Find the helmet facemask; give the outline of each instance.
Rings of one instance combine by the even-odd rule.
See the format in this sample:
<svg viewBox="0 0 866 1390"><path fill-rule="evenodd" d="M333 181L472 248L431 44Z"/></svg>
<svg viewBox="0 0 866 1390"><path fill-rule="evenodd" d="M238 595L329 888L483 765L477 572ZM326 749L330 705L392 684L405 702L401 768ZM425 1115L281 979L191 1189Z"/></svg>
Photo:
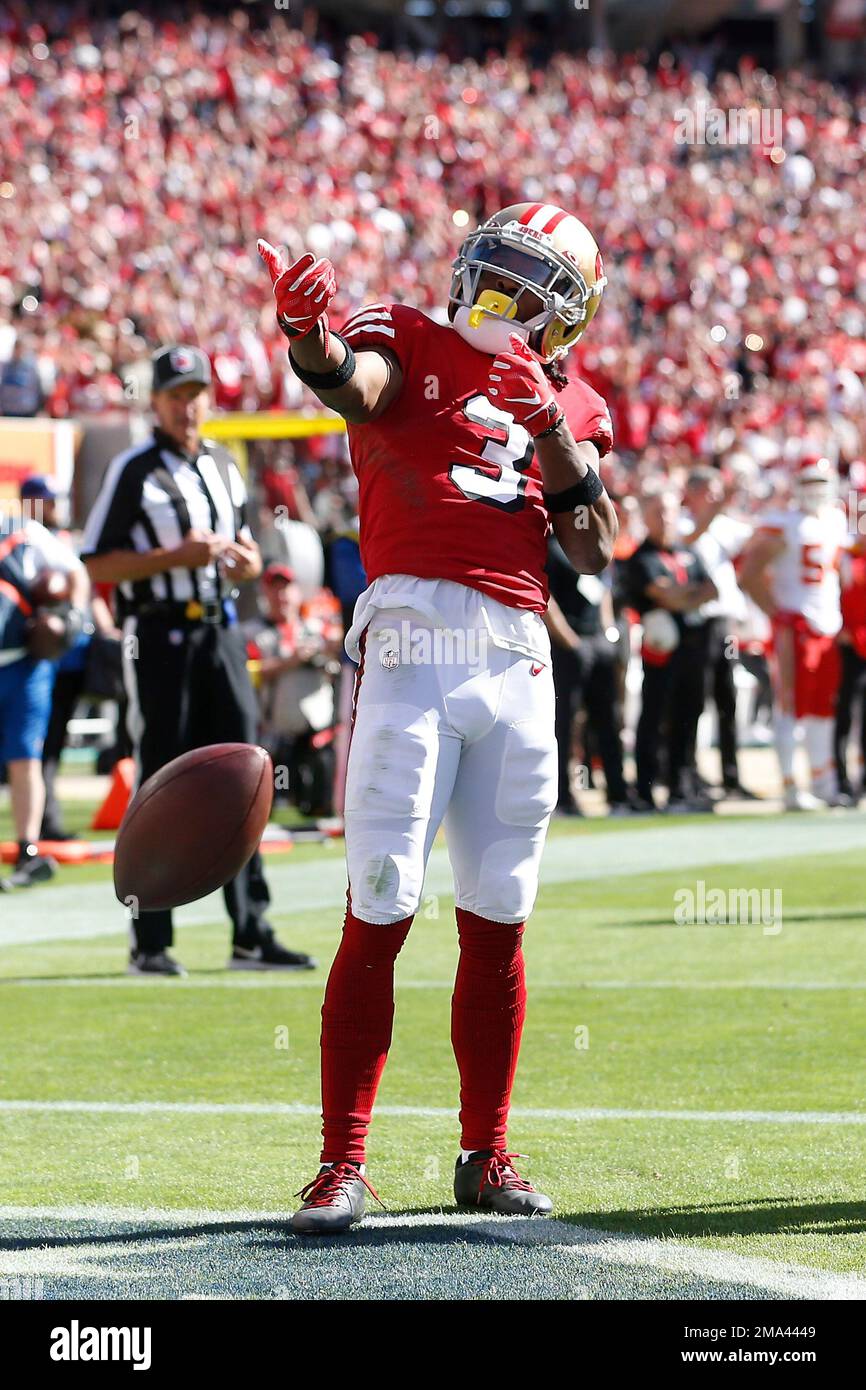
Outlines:
<svg viewBox="0 0 866 1390"><path fill-rule="evenodd" d="M590 291L579 269L553 248L540 246L514 225L506 229L479 228L465 240L453 265L453 274L449 304L449 317L465 339L480 350L496 352L507 346L508 334L517 332L545 362L563 356L578 337L589 316ZM509 293L483 290L479 301L479 285L485 272L507 279L513 287ZM543 306L524 320L520 313L531 294Z"/></svg>

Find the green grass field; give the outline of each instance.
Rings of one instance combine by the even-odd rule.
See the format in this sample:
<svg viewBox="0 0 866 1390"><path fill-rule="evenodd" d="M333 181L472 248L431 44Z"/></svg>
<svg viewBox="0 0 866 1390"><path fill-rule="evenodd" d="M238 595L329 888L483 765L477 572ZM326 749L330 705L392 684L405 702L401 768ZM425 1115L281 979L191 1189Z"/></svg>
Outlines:
<svg viewBox="0 0 866 1390"><path fill-rule="evenodd" d="M526 948L530 1001L509 1137L530 1177L556 1199L555 1221L524 1223L454 1214L449 1179L457 1148L456 1071L449 1043L450 988L457 958L445 851L434 850L426 902L399 961L395 1037L370 1146L368 1173L388 1208L343 1242L305 1245L286 1231L294 1194L317 1168L319 1010L326 969L338 941L343 882L342 842L299 848L269 865L280 937L317 954L322 968L305 976L234 975L224 971L229 935L218 898L180 910L176 952L191 972L184 982L126 978L124 923L105 868L64 870L54 884L0 899L0 984L3 1062L0 1089L0 1279L39 1278L42 1296L499 1298L862 1297L866 1294L866 968L863 964L865 816L825 816L554 823ZM677 926L675 905L701 881L709 889L780 891L778 922Z"/></svg>

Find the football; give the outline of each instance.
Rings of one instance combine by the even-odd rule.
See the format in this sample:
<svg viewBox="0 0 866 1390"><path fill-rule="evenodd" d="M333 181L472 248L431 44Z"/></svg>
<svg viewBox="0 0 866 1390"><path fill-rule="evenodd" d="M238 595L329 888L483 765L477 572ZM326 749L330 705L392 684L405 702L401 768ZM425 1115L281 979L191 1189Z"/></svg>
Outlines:
<svg viewBox="0 0 866 1390"><path fill-rule="evenodd" d="M68 573L54 569L45 569L38 574L29 587L30 600L34 609L60 606L70 600L70 578Z"/></svg>
<svg viewBox="0 0 866 1390"><path fill-rule="evenodd" d="M230 881L253 856L267 823L273 799L273 767L268 753L262 747L226 742L194 750L168 763L144 783L129 805L118 832L114 861L114 885L117 898L134 911L169 909L201 898Z"/></svg>
<svg viewBox="0 0 866 1390"><path fill-rule="evenodd" d="M66 623L59 613L39 608L29 620L27 632L27 651L34 660L55 660L63 653L66 642Z"/></svg>
<svg viewBox="0 0 866 1390"><path fill-rule="evenodd" d="M44 568L29 585L29 598L33 611L28 623L27 645L29 654L35 660L55 660L64 652L67 630L62 608L70 600L70 577L65 571Z"/></svg>

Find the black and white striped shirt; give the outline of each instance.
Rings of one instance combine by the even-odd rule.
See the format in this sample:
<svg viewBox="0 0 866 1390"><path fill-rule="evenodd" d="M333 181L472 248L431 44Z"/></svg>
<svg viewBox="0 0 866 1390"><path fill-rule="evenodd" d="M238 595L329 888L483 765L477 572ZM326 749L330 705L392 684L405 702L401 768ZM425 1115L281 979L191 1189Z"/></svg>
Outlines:
<svg viewBox="0 0 866 1390"><path fill-rule="evenodd" d="M189 530L210 531L231 539L251 540L247 517L247 497L245 485L230 453L221 445L202 441L197 457L187 456L171 438L157 428L151 439L118 455L109 465L84 530L82 557L127 549L142 553L155 549L177 547ZM222 598L222 586L216 563L197 569L176 568L142 580L120 582L118 589L124 615L135 613L143 603L166 601L211 603Z"/></svg>

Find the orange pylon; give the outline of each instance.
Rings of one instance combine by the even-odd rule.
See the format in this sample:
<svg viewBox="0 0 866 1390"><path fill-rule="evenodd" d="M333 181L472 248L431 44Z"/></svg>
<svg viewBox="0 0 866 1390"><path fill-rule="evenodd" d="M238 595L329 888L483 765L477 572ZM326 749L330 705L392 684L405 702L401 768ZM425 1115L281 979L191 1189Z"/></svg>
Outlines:
<svg viewBox="0 0 866 1390"><path fill-rule="evenodd" d="M91 830L115 830L119 828L130 799L135 780L135 763L133 757L119 759L113 770L111 784L106 798L95 814L91 823Z"/></svg>

